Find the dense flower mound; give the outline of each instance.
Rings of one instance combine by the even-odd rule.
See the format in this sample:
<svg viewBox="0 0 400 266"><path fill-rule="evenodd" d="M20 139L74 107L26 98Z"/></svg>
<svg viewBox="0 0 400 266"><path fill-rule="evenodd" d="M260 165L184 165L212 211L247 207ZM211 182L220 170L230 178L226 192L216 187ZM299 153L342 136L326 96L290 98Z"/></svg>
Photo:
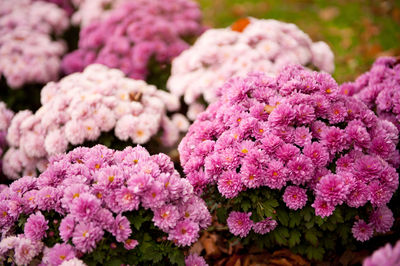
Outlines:
<svg viewBox="0 0 400 266"><path fill-rule="evenodd" d="M311 63L323 71L333 72L334 68L333 53L325 42L313 43L307 34L300 30L296 25L273 20L247 18L240 20L228 28L220 29L209 29L201 36L191 48L185 51L173 61L171 75L167 86L170 91L179 96L184 96L184 100L188 105L192 105L202 96L207 103L215 102L217 88L223 84L227 79L233 76L243 76L252 71L260 71L265 72L269 75L274 75L285 65L289 63L306 65ZM192 108L196 109L196 103Z"/></svg>
<svg viewBox="0 0 400 266"><path fill-rule="evenodd" d="M396 266L400 265L400 241L396 241L398 242L392 247L389 242L383 247L380 248L373 253L370 257L366 258L363 262L363 266L378 266L383 265L392 266Z"/></svg>
<svg viewBox="0 0 400 266"><path fill-rule="evenodd" d="M66 12L54 4L40 1L26 0L5 0L0 2L0 75L5 77L9 86L13 88L18 88L27 83L45 83L58 78L61 62L60 58L66 51L66 47L62 41L55 41L51 38L60 34L68 27L69 22Z"/></svg>
<svg viewBox="0 0 400 266"><path fill-rule="evenodd" d="M11 122L13 115L14 115L12 111L8 109L7 108L4 102L0 102L0 158L2 157L3 153L3 150L6 146L6 138L7 130ZM1 158L0 160L0 177L2 174L2 163Z"/></svg>
<svg viewBox="0 0 400 266"><path fill-rule="evenodd" d="M396 147L398 140L398 130L391 122L380 119L360 101L354 98L341 95L338 85L328 73L312 72L298 65L292 65L284 68L275 79L261 73L251 74L244 78L233 78L220 88L220 99L209 106L207 110L200 114L179 146L181 163L188 179L198 192L204 191L207 185L216 185L219 193L227 199L234 199L243 191L259 188L282 191L282 200L289 210L302 210L307 203L312 203L316 216L329 217L339 205L357 208L365 205L372 206L376 212L382 212L386 215L374 215L365 230L364 224L354 224L353 232L356 239L365 240L372 236L365 233L370 229L379 232L389 230L393 223L393 214L386 206L398 186L398 175L395 168L399 166L400 157ZM252 226L241 217L238 235L245 236ZM255 201L253 192L248 193Z"/></svg>
<svg viewBox="0 0 400 266"><path fill-rule="evenodd" d="M173 0L169 1L157 0L150 1L144 0L124 2L103 20L95 21L80 31L79 49L66 56L63 60L63 68L66 73L80 71L86 66L92 63L100 63L111 67L120 69L131 78L146 79L150 68L167 64L189 46L185 39L198 35L204 30L200 23L201 17L201 12L197 4L190 0Z"/></svg>
<svg viewBox="0 0 400 266"><path fill-rule="evenodd" d="M116 151L100 145L91 148L79 147L66 154L52 157L47 170L37 178L26 176L14 182L0 193L0 229L3 235L11 236L2 240L0 244L0 257L5 258L9 249L15 249L15 258L22 256L28 261L43 251L43 262L47 265L58 265L65 259L73 259L78 252L84 256L80 259L86 260L92 251L102 252L107 244L129 251L142 243L136 237L148 233L138 229L145 219L152 220L157 230L165 235L162 241L170 240L177 246L188 246L195 242L199 235L199 231L209 225L211 217L203 200L194 194L193 188L187 180L180 177L169 157L164 154L151 155L142 147L128 147L122 151ZM36 244L37 248L29 251L29 258L19 247L23 241ZM19 238L14 244L8 244L11 239ZM151 216L142 211L151 210ZM150 241L144 236L145 242ZM54 241L59 242L54 246ZM47 243L53 243L50 247Z"/></svg>
<svg viewBox="0 0 400 266"><path fill-rule="evenodd" d="M370 109L375 111L379 117L390 121L396 125L400 131L400 61L394 57L382 57L377 59L370 70L357 78L355 82L349 82L341 85L341 93L352 96L364 102Z"/></svg>
<svg viewBox="0 0 400 266"><path fill-rule="evenodd" d="M179 127L174 126L174 122L167 117L167 111L179 109L179 102L176 97L164 91L157 90L155 86L149 85L143 81L126 78L121 70L111 69L97 63L86 68L84 72L72 74L57 82L50 82L41 90L41 100L42 106L35 114L28 110L18 112L11 123L7 136L7 140L11 147L7 152L4 159L4 171L7 176L14 179L20 176L34 174L37 166L42 171L43 164L50 155L62 153L66 151L69 145L79 145L85 142L98 140L101 134L115 129L114 133L117 138L123 141L131 140L135 143L143 144L147 142L161 130L164 132L160 139L165 147L176 142L179 136ZM182 118L176 122L184 124Z"/></svg>

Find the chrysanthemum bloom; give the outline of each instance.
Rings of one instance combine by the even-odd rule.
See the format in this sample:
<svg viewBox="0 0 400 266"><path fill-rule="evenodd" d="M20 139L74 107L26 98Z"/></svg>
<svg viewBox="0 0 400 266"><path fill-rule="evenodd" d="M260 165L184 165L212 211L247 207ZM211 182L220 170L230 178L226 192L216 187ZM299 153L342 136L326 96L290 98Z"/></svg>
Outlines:
<svg viewBox="0 0 400 266"><path fill-rule="evenodd" d="M364 242L368 240L372 237L374 231L373 227L369 224L367 224L364 220L360 219L359 221L355 222L352 228L353 237L359 241Z"/></svg>
<svg viewBox="0 0 400 266"><path fill-rule="evenodd" d="M0 8L2 15L0 19L0 75L5 77L8 84L11 88L18 88L27 83L45 83L57 79L59 74L61 63L60 57L66 52L65 44L61 41L53 41L54 37L58 36L67 28L69 23L67 15L62 9L53 4L41 1L25 0L6 0L0 2Z"/></svg>
<svg viewBox="0 0 400 266"><path fill-rule="evenodd" d="M250 218L251 214L252 213L234 212L234 211L230 213L228 218L227 219L227 224L231 233L237 236L244 237L246 237L252 228L254 223L253 222Z"/></svg>
<svg viewBox="0 0 400 266"><path fill-rule="evenodd" d="M363 262L363 266L372 266L389 265L393 266L398 265L400 264L400 241L396 241L398 242L392 247L389 242L383 247L382 247L375 251L374 252L370 257L366 258Z"/></svg>
<svg viewBox="0 0 400 266"><path fill-rule="evenodd" d="M278 73L281 68L288 63L305 65L312 64L323 71L332 72L334 68L333 53L325 42L313 43L307 34L301 31L296 25L273 20L246 18L240 20L229 28L221 29L209 29L201 36L191 48L185 51L173 61L171 75L167 85L168 89L175 95L184 97L184 101L193 109L198 108L200 98L204 98L207 103L214 102L217 98L217 89L228 79L234 76L243 76L250 72L260 71L265 72L272 76ZM187 115L191 120L197 112L193 111Z"/></svg>
<svg viewBox="0 0 400 266"><path fill-rule="evenodd" d="M24 233L26 237L34 241L38 241L42 239L45 235L48 228L48 222L42 214L42 213L38 212L35 214L30 215L26 222L24 229Z"/></svg>
<svg viewBox="0 0 400 266"><path fill-rule="evenodd" d="M389 231L392 226L394 222L394 219L392 211L386 206L382 206L375 209L371 214L369 218L369 220L376 232L381 233L385 233Z"/></svg>
<svg viewBox="0 0 400 266"><path fill-rule="evenodd" d="M144 82L127 78L121 71L100 65L91 65L81 73L76 73L68 76L56 83L52 82L47 84L41 91L41 99L42 107L34 114L29 111L22 111L16 114L9 128L7 139L11 147L4 157L4 173L13 180L23 175L36 175L36 168L41 171L50 156L65 152L69 145L76 145L99 139L101 135L114 130L115 137L123 141L130 140L135 143L143 144L147 142L161 130L165 136L162 140L162 146L168 146L173 145L179 137L179 129L175 127L164 128L165 120L171 122L167 115L167 111L173 111L179 108L179 102L176 96L170 94ZM96 167L96 161L92 167Z"/></svg>
<svg viewBox="0 0 400 266"><path fill-rule="evenodd" d="M346 83L342 84L340 88L342 93L356 98L362 100L370 109L375 111L382 118L391 121L400 131L400 79L398 75L400 68L399 60L394 57L382 57L377 59L369 71L363 74L353 82ZM382 142L375 147L377 155L378 154L384 153L388 144Z"/></svg>
<svg viewBox="0 0 400 266"><path fill-rule="evenodd" d="M74 258L75 258L75 251L73 247L71 245L67 244L60 244L56 243L52 248L49 248L45 249L44 253L43 262L47 265L54 266L52 265L57 266L66 261L68 261Z"/></svg>
<svg viewBox="0 0 400 266"><path fill-rule="evenodd" d="M189 255L185 258L185 265L188 266L208 266L208 265L203 257L198 255L199 254L194 253Z"/></svg>
<svg viewBox="0 0 400 266"><path fill-rule="evenodd" d="M139 79L146 79L154 67L162 68L190 45L184 39L202 34L203 29L201 22L201 12L197 4L190 0L174 0L168 1L156 0L150 1L142 0L114 3L117 7L113 10L103 19L95 20L84 27L80 33L80 38L77 50L63 58L63 70L68 74L82 70L88 65L94 63L100 63L110 67L121 69L128 77ZM93 8L87 9L87 3L81 6L92 14Z"/></svg>
<svg viewBox="0 0 400 266"><path fill-rule="evenodd" d="M310 71L301 66L288 65L275 77L269 77L261 73L253 73L244 78L236 77L227 82L219 90L220 98L203 112L191 126L179 146L180 160L187 178L199 193L208 192L208 187L214 185L222 196L230 200L236 210L237 196L256 202L252 194L252 189L264 189L276 195L282 190L287 188L283 200L289 208L298 210L307 205L307 197L317 216L326 217L332 215L338 205L361 208L370 203L375 209L384 206L389 202L399 183L396 171L398 151L394 149L385 149L384 157L377 153L374 143L381 143L382 138L387 145L395 147L398 143L398 130L393 124L376 116L367 106L357 99L340 94L338 85L329 74ZM250 206L250 210L262 214L262 206ZM292 187L297 187L301 193L293 193ZM260 220L268 217L256 217Z"/></svg>
<svg viewBox="0 0 400 266"><path fill-rule="evenodd" d="M82 261L76 258L72 258L74 259L71 259L60 264L60 266L86 266L86 264Z"/></svg>
<svg viewBox="0 0 400 266"><path fill-rule="evenodd" d="M299 187L293 186L287 186L283 195L283 200L286 204L287 207L294 210L301 209L305 206L307 201L307 197L306 190Z"/></svg>
<svg viewBox="0 0 400 266"><path fill-rule="evenodd" d="M256 223L254 223L253 228L254 232L255 232L259 234L264 234L269 233L269 232L274 230L278 224L276 221L268 217L268 218L265 219Z"/></svg>
<svg viewBox="0 0 400 266"><path fill-rule="evenodd" d="M134 148L128 147L122 151L113 150L101 145L90 148L79 147L66 154L51 157L46 170L37 178L27 176L15 181L0 191L0 233L11 233L10 229L18 224L22 215L29 217L25 225L24 238L35 243L40 240L47 244L49 239L53 243L54 231L46 232L49 227L46 218L60 216L54 224L63 243L43 248L42 243L34 254L44 253L42 263L48 265L57 265L68 260L76 255L83 260L88 253L94 252L105 243L105 237L110 237L114 247L119 243L124 246L124 253L134 249L140 244L132 233L135 223L127 219L147 210L147 221L153 220L152 230L160 229L163 233L168 234L168 239L174 242L177 248L190 245L198 239L200 230L208 227L211 221L211 216L204 201L195 194L192 185L185 179L181 178L170 158L166 154L150 155L146 149L140 146ZM17 249L18 237L3 239L0 243L0 250ZM33 257L29 256L24 260L28 264Z"/></svg>

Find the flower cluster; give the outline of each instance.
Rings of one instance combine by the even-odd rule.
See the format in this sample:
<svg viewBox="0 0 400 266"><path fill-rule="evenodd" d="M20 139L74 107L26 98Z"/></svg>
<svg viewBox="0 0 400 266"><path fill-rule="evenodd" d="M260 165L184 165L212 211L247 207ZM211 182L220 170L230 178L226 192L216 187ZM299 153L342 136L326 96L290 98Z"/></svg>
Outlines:
<svg viewBox="0 0 400 266"><path fill-rule="evenodd" d="M227 199L235 198L239 193L248 189L263 187L285 191L283 195L283 200L288 208L294 210L301 209L311 200L316 215L322 217L330 216L338 205L346 204L351 207L361 207L368 203L380 210L391 211L385 207L398 187L398 175L395 168L399 166L400 157L396 147L398 140L398 130L391 122L380 119L360 101L354 98L341 95L338 85L328 73L311 72L299 65L289 65L282 70L276 78L269 77L261 73L251 74L244 78L234 78L220 88L218 101L210 105L206 111L200 114L179 146L180 158L185 174L196 190L201 192L209 184L215 184L222 195ZM374 225L376 231L389 229L392 222L384 221L382 227ZM306 191L310 191L315 199L308 198ZM242 235L250 229L246 228Z"/></svg>
<svg viewBox="0 0 400 266"><path fill-rule="evenodd" d="M350 82L342 84L340 88L342 93L346 95L353 96L366 104L370 109L375 111L379 117L391 121L400 131L400 79L399 75L400 71L400 61L393 57L382 57L375 61L375 62L370 70L357 78L355 82Z"/></svg>
<svg viewBox="0 0 400 266"><path fill-rule="evenodd" d="M61 62L60 57L65 53L66 49L65 44L61 41L52 41L52 35L60 35L67 27L69 23L66 12L61 9L54 4L40 1L26 0L5 0L0 2L0 75L5 77L9 86L13 88L18 88L27 83L45 83L58 78Z"/></svg>
<svg viewBox="0 0 400 266"><path fill-rule="evenodd" d="M162 129L164 134L161 138L163 146L171 145L176 142L179 136L179 122L185 130L186 126L181 117L174 117L178 126L166 116L166 112L179 108L179 102L176 97L164 91L157 90L155 86L149 85L143 81L126 78L120 70L108 68L99 64L89 65L83 73L75 73L65 77L61 81L48 83L41 91L41 100L42 106L34 115L30 110L21 111L15 115L8 130L7 139L11 147L4 156L4 173L12 179L20 177L21 172L25 175L34 175L37 167L41 172L45 163L50 155L62 153L66 151L69 145L77 145L82 144L86 141L96 141L102 133L110 131L114 128L115 136L119 139L125 141L130 139L135 143L143 144L147 142Z"/></svg>
<svg viewBox="0 0 400 266"><path fill-rule="evenodd" d="M277 222L269 217L261 221L254 223L250 218L253 213L246 213L233 211L229 215L227 222L228 227L230 232L237 236L246 237L249 233L252 228L256 233L260 234L264 234L268 233L276 228Z"/></svg>
<svg viewBox="0 0 400 266"><path fill-rule="evenodd" d="M3 154L3 149L5 148L6 144L6 138L7 130L11 122L13 115L14 115L12 111L8 109L7 108L4 102L0 102L0 158ZM2 163L0 159L0 177L2 174Z"/></svg>
<svg viewBox="0 0 400 266"><path fill-rule="evenodd" d="M107 232L127 250L133 249L139 244L135 237L132 224L134 221L129 220L130 214L138 212L139 208L151 210L154 215L152 219L156 227L168 234L168 238L178 246L189 246L197 240L199 231L209 225L211 217L203 200L193 193L193 188L187 180L180 177L169 157L164 154L150 155L147 150L139 146L134 148L128 147L122 151L115 151L104 146L98 145L91 148L79 147L66 154L52 157L48 169L37 178L26 176L14 182L0 193L0 231L5 235L12 234L21 214L29 217L24 224L23 235L18 236L18 245L21 245L21 239L26 239L27 245L34 243L38 248L29 251L29 256L15 246L15 257L22 256L25 262L30 260L42 251L41 241L53 237L55 232L49 229L50 223L47 217L54 217L54 213L61 217L56 224L56 230L63 242L43 250L43 261L47 265L59 265L63 260L72 259L78 251L83 254L92 253ZM6 237L0 244L0 255L4 257L8 247L14 247Z"/></svg>
<svg viewBox="0 0 400 266"><path fill-rule="evenodd" d="M306 65L312 63L321 70L332 72L334 68L333 53L325 42L313 43L309 37L295 25L274 20L248 18L239 20L229 28L221 29L209 29L200 37L192 47L173 60L171 74L167 87L173 93L179 96L184 96L184 101L193 109L199 109L197 101L202 95L207 103L215 102L217 88L223 84L226 80L234 76L242 76L253 71L262 71L274 76L284 65L289 63Z"/></svg>
<svg viewBox="0 0 400 266"><path fill-rule="evenodd" d="M198 254L194 253L195 254L191 254L185 258L185 265L188 266L208 266L208 265L203 257L199 256Z"/></svg>
<svg viewBox="0 0 400 266"><path fill-rule="evenodd" d="M92 63L100 63L111 67L120 69L131 78L145 79L149 73L149 65L154 58L156 64L167 64L189 46L185 39L199 34L204 30L200 23L201 15L198 5L190 0L173 0L169 1L157 0L152 1L142 0L124 2L103 20L95 21L81 30L79 44L79 49L66 56L63 60L63 68L66 73L80 71L86 66Z"/></svg>
<svg viewBox="0 0 400 266"><path fill-rule="evenodd" d="M400 265L400 241L396 241L398 242L392 247L389 242L383 247L382 247L374 252L370 257L366 258L363 262L363 266L378 266L382 265L395 266Z"/></svg>

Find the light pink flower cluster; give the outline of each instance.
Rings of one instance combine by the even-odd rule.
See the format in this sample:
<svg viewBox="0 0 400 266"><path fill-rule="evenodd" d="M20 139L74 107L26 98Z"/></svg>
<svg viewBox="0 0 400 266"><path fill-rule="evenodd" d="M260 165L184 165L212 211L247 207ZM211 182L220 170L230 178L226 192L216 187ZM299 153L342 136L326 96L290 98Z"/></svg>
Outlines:
<svg viewBox="0 0 400 266"><path fill-rule="evenodd" d="M303 208L308 201L306 191L311 191L315 197L312 206L315 210L315 214L322 217L330 216L337 205L346 204L351 207L361 207L368 203L377 208L384 208L398 187L399 179L396 169L400 163L399 151L396 150L399 134L398 130L391 122L380 119L360 101L354 98L341 95L338 85L328 73L312 72L298 65L285 67L276 78L269 77L261 73L249 75L245 78L234 78L221 87L219 100L209 106L207 110L200 114L179 146L180 160L187 177L196 190L201 191L208 185L215 184L222 195L227 198L233 198L243 191L265 186L271 189L285 190L283 200L288 208L295 210ZM372 227L375 231L386 230L391 227L390 219L384 219L382 228L376 225Z"/></svg>
<svg viewBox="0 0 400 266"><path fill-rule="evenodd" d="M153 64L160 66L171 63L171 60L189 46L185 39L201 34L203 27L200 22L201 18L201 12L197 4L190 0L171 0L167 1L161 0L138 0L125 2L115 9L103 20L95 21L82 29L80 33L79 48L66 56L63 60L63 70L67 73L80 71L86 66L92 63L100 63L111 67L120 69L129 77L140 79L146 79Z"/></svg>
<svg viewBox="0 0 400 266"><path fill-rule="evenodd" d="M375 251L373 253L370 257L366 258L363 262L363 266L379 266L383 265L392 266L399 266L400 264L400 240L398 240L396 244L392 247L393 246L389 243Z"/></svg>
<svg viewBox="0 0 400 266"><path fill-rule="evenodd" d="M197 240L200 230L210 225L211 217L204 201L193 193L193 188L187 180L180 177L169 157L164 154L151 155L141 146L127 148L122 151L116 151L100 145L90 148L79 147L68 153L52 157L48 169L37 178L26 176L14 182L0 193L0 231L4 234L9 233L22 214L29 216L24 226L24 237L33 242L41 241L51 236L46 218L41 212L54 212L62 217L58 228L59 234L63 242L52 247L47 247L44 251L43 261L48 265L58 265L65 259L75 258L76 252L89 253L94 250L106 231L112 234L116 241L129 250L140 244L135 240L130 222L126 216L135 212L140 208L149 209L154 213L152 221L156 227L168 234L168 238L178 246L189 246ZM9 246L7 240L2 240L0 247ZM4 247L0 255L4 255Z"/></svg>
<svg viewBox="0 0 400 266"><path fill-rule="evenodd" d="M13 88L18 88L27 83L45 83L58 78L61 62L60 57L65 53L66 49L65 44L61 41L53 41L52 36L61 34L68 26L69 22L66 12L54 4L40 1L26 0L4 0L0 2L0 75L5 77L9 86Z"/></svg>
<svg viewBox="0 0 400 266"><path fill-rule="evenodd" d="M149 85L143 81L126 78L121 70L111 69L99 64L95 64L86 68L84 72L72 74L57 82L48 83L41 91L41 99L42 107L34 114L29 111L22 111L16 114L10 125L7 136L7 140L11 147L4 156L4 173L11 178L16 179L22 175L34 175L36 167L43 172L44 163L50 155L62 153L66 151L69 145L78 145L88 141L95 141L103 133L114 129L115 137L126 142L129 138L135 143L143 144L147 142L162 129L163 131L162 144L166 146L174 144L179 136L179 127L167 117L166 112L179 109L179 102L176 97L164 91L157 90L155 86Z"/></svg>
<svg viewBox="0 0 400 266"><path fill-rule="evenodd" d="M400 60L394 57L382 57L375 61L375 62L370 70L357 78L355 82L349 82L341 85L341 92L346 95L352 96L364 102L370 109L375 111L379 117L391 121L400 131Z"/></svg>
<svg viewBox="0 0 400 266"><path fill-rule="evenodd" d="M111 14L113 10L117 8L123 3L130 0L72 0L77 9L72 16L71 20L72 24L79 25L82 27L85 27L96 21L101 21L107 18Z"/></svg>
<svg viewBox="0 0 400 266"><path fill-rule="evenodd" d="M6 105L4 102L0 102L0 158L2 157L3 153L4 148L5 150L6 144L6 138L7 130L10 124L14 114L11 110L7 109ZM2 174L2 163L1 158L0 160L0 177Z"/></svg>
<svg viewBox="0 0 400 266"><path fill-rule="evenodd" d="M289 63L306 65L312 63L321 70L333 73L334 67L334 58L332 52L326 43L322 42L313 43L309 37L295 25L274 20L248 18L240 20L229 28L221 29L209 29L201 36L192 47L173 60L171 74L167 86L172 93L178 96L184 96L184 101L193 109L199 109L197 101L202 96L207 103L214 102L217 98L216 91L226 80L234 76L243 76L252 71L261 71L273 76L285 65ZM196 115L196 111L192 115Z"/></svg>

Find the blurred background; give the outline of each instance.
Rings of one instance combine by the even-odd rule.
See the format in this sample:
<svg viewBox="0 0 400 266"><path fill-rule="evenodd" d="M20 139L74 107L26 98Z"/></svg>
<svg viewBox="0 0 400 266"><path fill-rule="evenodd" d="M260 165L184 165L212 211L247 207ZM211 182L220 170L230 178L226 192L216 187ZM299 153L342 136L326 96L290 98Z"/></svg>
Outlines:
<svg viewBox="0 0 400 266"><path fill-rule="evenodd" d="M309 35L313 41L325 41L330 45L335 55L335 62L336 68L334 74L335 79L340 83L353 80L360 74L368 70L373 62L377 57L385 55L392 56L400 56L400 1L396 0L387 1L371 0L367 1L357 0L339 0L333 1L315 0L197 0L203 9L204 21L207 26L214 27L227 27L240 17L251 16L259 18L269 18L297 24L297 26Z"/></svg>

